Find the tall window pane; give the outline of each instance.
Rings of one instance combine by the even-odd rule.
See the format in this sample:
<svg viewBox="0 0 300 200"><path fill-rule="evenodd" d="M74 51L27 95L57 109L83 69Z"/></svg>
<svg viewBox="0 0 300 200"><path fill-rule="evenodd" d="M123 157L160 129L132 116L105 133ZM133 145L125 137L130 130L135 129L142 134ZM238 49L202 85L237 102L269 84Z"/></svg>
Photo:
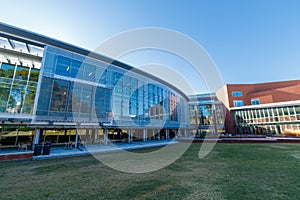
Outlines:
<svg viewBox="0 0 300 200"><path fill-rule="evenodd" d="M67 100L67 96L68 92L69 84L67 81L59 80L54 80L53 90L52 93L50 110L52 111L65 112Z"/></svg>

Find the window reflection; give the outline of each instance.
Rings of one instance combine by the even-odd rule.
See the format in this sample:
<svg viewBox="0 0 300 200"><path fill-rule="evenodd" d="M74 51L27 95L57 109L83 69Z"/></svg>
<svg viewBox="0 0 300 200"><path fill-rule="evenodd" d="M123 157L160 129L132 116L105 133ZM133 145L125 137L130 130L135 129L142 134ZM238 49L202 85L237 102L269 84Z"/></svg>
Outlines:
<svg viewBox="0 0 300 200"><path fill-rule="evenodd" d="M52 111L64 112L66 108L67 97L69 84L67 81L59 80L54 80L53 90L52 93L50 109Z"/></svg>
<svg viewBox="0 0 300 200"><path fill-rule="evenodd" d="M39 74L39 70L37 69L27 67L18 65L13 65L6 63L2 63L0 66L0 112L15 113L23 113L28 114L32 113L33 106L35 97L38 78Z"/></svg>
<svg viewBox="0 0 300 200"><path fill-rule="evenodd" d="M147 82L144 77L136 76L129 74L124 75L124 70L116 67L99 61L91 60L77 54L72 54L72 58L59 55L52 55L53 53L47 52L45 59L45 64L47 70L42 79L41 92L38 104L37 114L67 117L75 114L82 119L89 120L94 117L90 113L94 110L99 121L105 117L107 112L113 112L116 119L129 118L148 119L150 118L158 120L164 119L174 122L178 122L181 110L180 106L181 102L178 96L162 86ZM54 80L53 87L48 90L50 86L47 79L55 75L64 76ZM44 97L51 98L48 102ZM48 62L53 64L48 66Z"/></svg>

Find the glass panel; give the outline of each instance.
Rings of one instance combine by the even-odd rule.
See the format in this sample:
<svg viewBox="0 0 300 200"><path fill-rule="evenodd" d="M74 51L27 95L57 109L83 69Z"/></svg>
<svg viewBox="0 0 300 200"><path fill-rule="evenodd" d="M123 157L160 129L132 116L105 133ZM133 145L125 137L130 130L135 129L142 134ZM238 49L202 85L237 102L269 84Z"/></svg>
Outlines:
<svg viewBox="0 0 300 200"><path fill-rule="evenodd" d="M113 86L113 72L109 69L107 69L106 76L106 84L111 86L112 84Z"/></svg>
<svg viewBox="0 0 300 200"><path fill-rule="evenodd" d="M82 88L82 84L76 83L72 83L71 88L71 93L69 99L70 100L68 108L68 112L74 112L78 113L79 111L80 105L80 101Z"/></svg>
<svg viewBox="0 0 300 200"><path fill-rule="evenodd" d="M94 66L90 64L86 64L85 62L84 66L84 70L83 79L86 80L94 82L95 80L95 66Z"/></svg>
<svg viewBox="0 0 300 200"><path fill-rule="evenodd" d="M88 85L83 85L83 88L81 98L80 112L83 113L90 113L91 105L92 90L92 86Z"/></svg>
<svg viewBox="0 0 300 200"><path fill-rule="evenodd" d="M66 57L60 56L58 56L57 61L56 69L55 73L59 75L65 76L69 76L70 72L70 69L71 59Z"/></svg>
<svg viewBox="0 0 300 200"><path fill-rule="evenodd" d="M44 67L44 73L54 73L56 64L57 56L58 55L48 52L47 53L45 58Z"/></svg>
<svg viewBox="0 0 300 200"><path fill-rule="evenodd" d="M260 99L256 98L257 99L251 99L251 104L254 105L259 105L260 103Z"/></svg>
<svg viewBox="0 0 300 200"><path fill-rule="evenodd" d="M32 68L30 72L30 76L29 81L34 82L38 82L39 75L39 71L41 70Z"/></svg>
<svg viewBox="0 0 300 200"><path fill-rule="evenodd" d="M243 100L233 100L234 107L244 106L244 104Z"/></svg>
<svg viewBox="0 0 300 200"><path fill-rule="evenodd" d="M108 71L104 70L101 74L100 77L101 75L99 82L99 83L104 84L106 84L106 72Z"/></svg>
<svg viewBox="0 0 300 200"><path fill-rule="evenodd" d="M115 114L115 116L120 117L121 115L121 97L116 96L114 97L113 106L113 111Z"/></svg>
<svg viewBox="0 0 300 200"><path fill-rule="evenodd" d="M232 91L232 96L235 97L241 97L242 95L242 91Z"/></svg>
<svg viewBox="0 0 300 200"><path fill-rule="evenodd" d="M15 79L20 80L26 80L28 79L29 69L30 68L19 66L17 66L15 77Z"/></svg>
<svg viewBox="0 0 300 200"><path fill-rule="evenodd" d="M284 115L288 115L289 113L288 112L288 108L285 107L284 109L283 107Z"/></svg>
<svg viewBox="0 0 300 200"><path fill-rule="evenodd" d="M0 83L0 112L6 112L6 108L9 96L10 88L10 84L5 83L1 82Z"/></svg>
<svg viewBox="0 0 300 200"><path fill-rule="evenodd" d="M83 78L83 66L81 69L82 62L76 60L72 60L71 68L70 73L70 77L74 78L78 78L79 79Z"/></svg>
<svg viewBox="0 0 300 200"><path fill-rule="evenodd" d="M11 78L13 78L15 66L10 64L2 63L0 71L0 77Z"/></svg>
<svg viewBox="0 0 300 200"><path fill-rule="evenodd" d="M98 118L104 118L105 116L105 111L106 113L105 106L105 89L100 87L97 87L95 93L95 108L96 114Z"/></svg>
<svg viewBox="0 0 300 200"><path fill-rule="evenodd" d="M65 112L67 100L67 96L68 92L69 84L67 81L59 80L55 79L54 81L52 95L51 99L51 103L50 110L52 111Z"/></svg>
<svg viewBox="0 0 300 200"><path fill-rule="evenodd" d="M22 113L31 114L32 114L32 111L34 103L36 92L36 87L28 87L26 92L25 99L25 100Z"/></svg>
<svg viewBox="0 0 300 200"><path fill-rule="evenodd" d="M132 117L136 117L137 115L137 93L138 93L135 89L135 92L134 90L131 96L130 103L130 114Z"/></svg>
<svg viewBox="0 0 300 200"><path fill-rule="evenodd" d="M295 114L294 109L293 107L289 107L289 109L290 115L294 115Z"/></svg>
<svg viewBox="0 0 300 200"><path fill-rule="evenodd" d="M299 115L300 115L300 106L295 106L296 114Z"/></svg>
<svg viewBox="0 0 300 200"><path fill-rule="evenodd" d="M53 79L48 78L44 77L43 77L41 85L39 98L38 103L37 110L40 111L48 111L49 109L49 105L52 91L53 83Z"/></svg>
<svg viewBox="0 0 300 200"><path fill-rule="evenodd" d="M26 93L26 81L19 80L15 80L11 90L10 97L7 108L7 112L12 113L21 113L22 109L22 107Z"/></svg>
<svg viewBox="0 0 300 200"><path fill-rule="evenodd" d="M114 72L113 79L113 85L115 85L119 82L122 82L121 78L122 78L122 74L117 72ZM121 81L119 81L120 79Z"/></svg>

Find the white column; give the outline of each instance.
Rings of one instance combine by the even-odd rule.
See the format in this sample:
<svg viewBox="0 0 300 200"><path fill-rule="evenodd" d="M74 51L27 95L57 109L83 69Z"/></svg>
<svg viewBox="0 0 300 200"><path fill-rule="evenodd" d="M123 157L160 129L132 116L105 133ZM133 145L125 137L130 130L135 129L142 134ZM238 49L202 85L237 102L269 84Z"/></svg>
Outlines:
<svg viewBox="0 0 300 200"><path fill-rule="evenodd" d="M184 128L184 133L185 137L188 137L187 132L186 128L185 130Z"/></svg>
<svg viewBox="0 0 300 200"><path fill-rule="evenodd" d="M36 129L35 130L34 139L33 144L39 144L40 136L40 129L38 128Z"/></svg>
<svg viewBox="0 0 300 200"><path fill-rule="evenodd" d="M94 129L94 135L95 133L94 138L94 140L97 144L98 140L98 129Z"/></svg>
<svg viewBox="0 0 300 200"><path fill-rule="evenodd" d="M128 132L128 143L131 143L131 129L129 127Z"/></svg>
<svg viewBox="0 0 300 200"><path fill-rule="evenodd" d="M216 107L214 103L213 106L213 114L214 128L214 134L218 134L218 127L217 118ZM249 115L250 117L250 114Z"/></svg>
<svg viewBox="0 0 300 200"><path fill-rule="evenodd" d="M146 137L145 138L147 142L148 140L148 129L145 129L145 135Z"/></svg>
<svg viewBox="0 0 300 200"><path fill-rule="evenodd" d="M152 138L154 138L155 134L155 129L152 129Z"/></svg>
<svg viewBox="0 0 300 200"><path fill-rule="evenodd" d="M78 146L78 138L79 134L78 133L78 129L76 129L75 143L75 148L79 147Z"/></svg>
<svg viewBox="0 0 300 200"><path fill-rule="evenodd" d="M166 139L169 139L170 138L169 133L169 129L166 129Z"/></svg>
<svg viewBox="0 0 300 200"><path fill-rule="evenodd" d="M147 129L143 129L143 141L146 142L147 140Z"/></svg>
<svg viewBox="0 0 300 200"><path fill-rule="evenodd" d="M108 143L108 130L106 127L104 130L104 144L107 145Z"/></svg>

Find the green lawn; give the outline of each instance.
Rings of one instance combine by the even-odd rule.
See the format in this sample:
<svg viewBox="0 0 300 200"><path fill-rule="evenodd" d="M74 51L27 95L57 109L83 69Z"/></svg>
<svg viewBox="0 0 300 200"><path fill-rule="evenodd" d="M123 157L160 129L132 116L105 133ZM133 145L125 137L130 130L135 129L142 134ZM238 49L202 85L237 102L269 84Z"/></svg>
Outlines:
<svg viewBox="0 0 300 200"><path fill-rule="evenodd" d="M244 199L300 199L300 145L296 144L217 144L211 153L204 159L198 159L198 152L201 144L193 144L187 152L178 160L169 166L158 171L142 174L132 174L119 172L105 166L91 156L86 156L35 161L28 161L4 162L0 163L0 199L126 199ZM146 150L138 150L134 152L142 152ZM107 154L112 157L115 154Z"/></svg>

